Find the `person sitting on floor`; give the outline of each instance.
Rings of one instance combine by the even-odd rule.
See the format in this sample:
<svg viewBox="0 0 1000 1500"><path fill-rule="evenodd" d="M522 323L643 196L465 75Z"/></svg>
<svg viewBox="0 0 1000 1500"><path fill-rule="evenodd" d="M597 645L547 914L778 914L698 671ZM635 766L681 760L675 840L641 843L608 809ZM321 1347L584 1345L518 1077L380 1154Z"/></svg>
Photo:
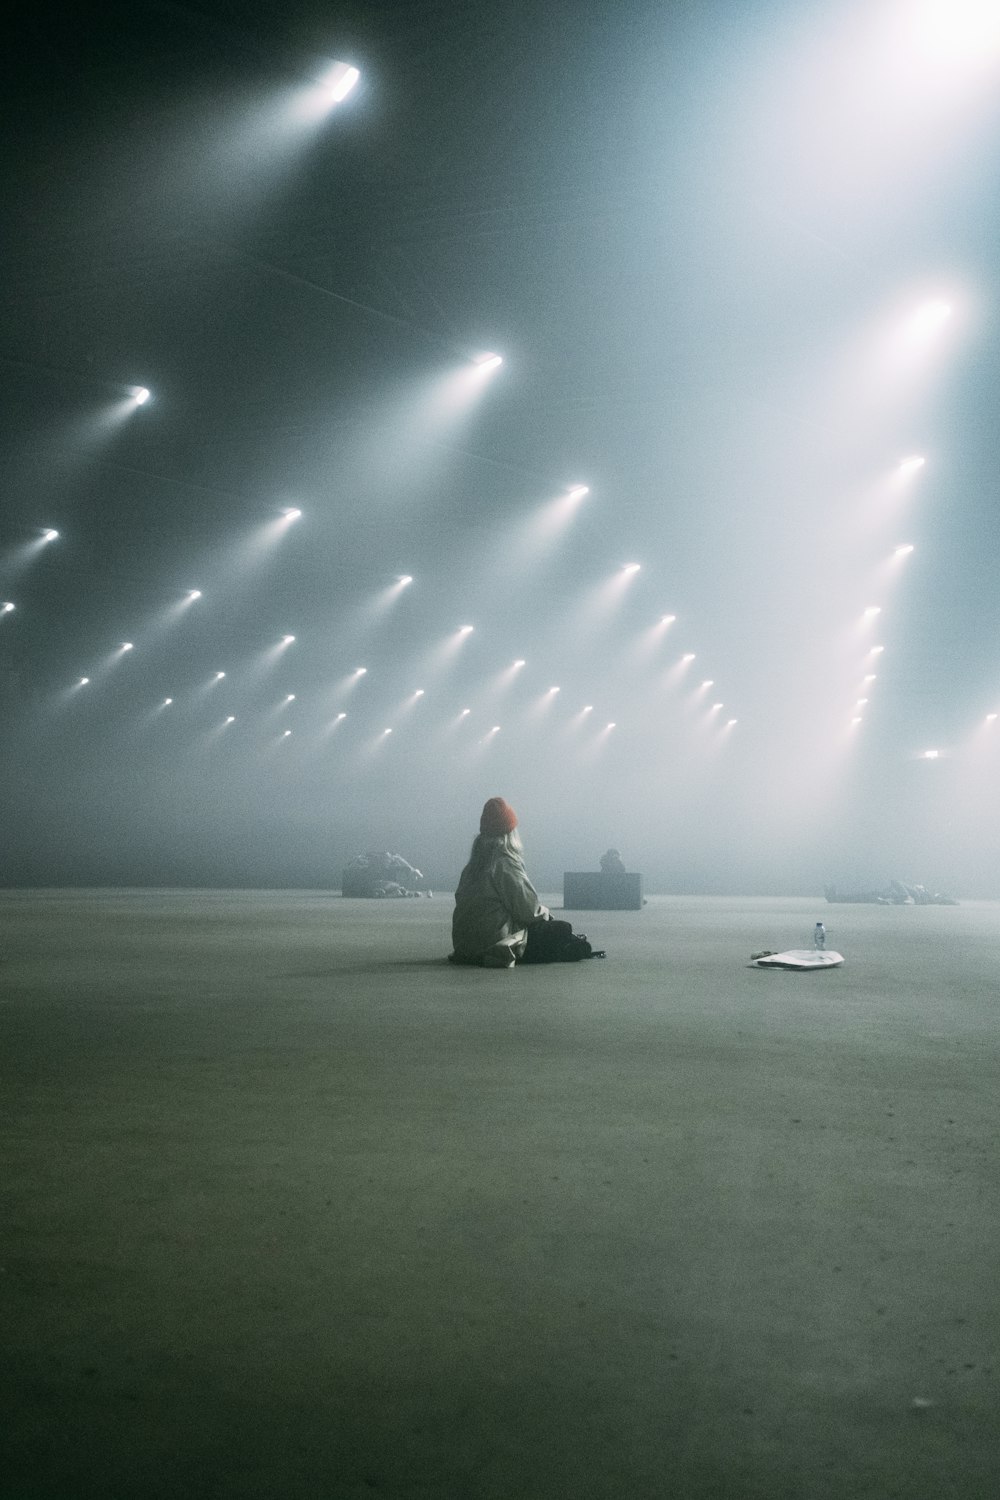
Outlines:
<svg viewBox="0 0 1000 1500"><path fill-rule="evenodd" d="M599 860L601 872L605 874L623 874L627 873L625 865L620 852L614 848L609 848Z"/></svg>
<svg viewBox="0 0 1000 1500"><path fill-rule="evenodd" d="M532 963L564 961L591 956L591 946L582 935L573 935L570 923L554 919L541 901L526 872L515 812L503 798L493 796L483 806L479 830L456 891L452 930L454 950L449 959L452 963L497 968L513 968L517 962Z"/></svg>

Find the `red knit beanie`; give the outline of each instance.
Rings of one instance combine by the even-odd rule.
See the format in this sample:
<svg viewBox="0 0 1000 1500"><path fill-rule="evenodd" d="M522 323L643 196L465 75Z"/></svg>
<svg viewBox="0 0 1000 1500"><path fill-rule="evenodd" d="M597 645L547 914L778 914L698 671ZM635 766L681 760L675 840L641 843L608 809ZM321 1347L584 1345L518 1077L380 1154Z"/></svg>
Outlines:
<svg viewBox="0 0 1000 1500"><path fill-rule="evenodd" d="M480 834L492 837L499 837L511 832L517 826L518 820L514 811L502 797L494 797L487 800L483 808L480 821Z"/></svg>

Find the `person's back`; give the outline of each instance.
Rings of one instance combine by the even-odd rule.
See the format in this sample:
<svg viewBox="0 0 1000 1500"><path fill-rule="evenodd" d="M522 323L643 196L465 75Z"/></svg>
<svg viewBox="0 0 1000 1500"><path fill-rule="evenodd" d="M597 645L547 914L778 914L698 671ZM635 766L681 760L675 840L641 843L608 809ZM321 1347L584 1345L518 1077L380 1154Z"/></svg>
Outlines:
<svg viewBox="0 0 1000 1500"><path fill-rule="evenodd" d="M470 856L456 889L452 928L454 962L507 968L525 953L529 922L549 919L550 913L541 903L525 869L514 811L499 797L486 802Z"/></svg>

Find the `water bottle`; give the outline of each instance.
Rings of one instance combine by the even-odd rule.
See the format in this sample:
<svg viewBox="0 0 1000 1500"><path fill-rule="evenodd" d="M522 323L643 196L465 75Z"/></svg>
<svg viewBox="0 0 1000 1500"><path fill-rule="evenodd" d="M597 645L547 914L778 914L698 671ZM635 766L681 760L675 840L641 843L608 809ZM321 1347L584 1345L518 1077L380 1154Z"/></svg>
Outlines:
<svg viewBox="0 0 1000 1500"><path fill-rule="evenodd" d="M814 929L814 946L817 951L824 951L826 942L826 930L823 921L816 921Z"/></svg>

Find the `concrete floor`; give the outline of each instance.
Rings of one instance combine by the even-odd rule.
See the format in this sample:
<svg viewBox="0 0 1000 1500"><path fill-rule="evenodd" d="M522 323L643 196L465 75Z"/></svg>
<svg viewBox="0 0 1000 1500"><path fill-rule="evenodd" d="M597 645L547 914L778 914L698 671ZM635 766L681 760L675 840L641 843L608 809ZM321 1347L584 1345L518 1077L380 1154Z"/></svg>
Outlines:
<svg viewBox="0 0 1000 1500"><path fill-rule="evenodd" d="M610 950L606 962L508 972L448 967L450 899L364 904L317 892L10 892L0 893L3 1080L0 1492L5 1499L311 1497L800 1500L984 1498L1000 1493L997 1109L999 906L888 910L772 900L652 898L643 913L581 913L574 923ZM848 961L843 969L809 976L748 969L751 950L803 945L817 916Z"/></svg>

